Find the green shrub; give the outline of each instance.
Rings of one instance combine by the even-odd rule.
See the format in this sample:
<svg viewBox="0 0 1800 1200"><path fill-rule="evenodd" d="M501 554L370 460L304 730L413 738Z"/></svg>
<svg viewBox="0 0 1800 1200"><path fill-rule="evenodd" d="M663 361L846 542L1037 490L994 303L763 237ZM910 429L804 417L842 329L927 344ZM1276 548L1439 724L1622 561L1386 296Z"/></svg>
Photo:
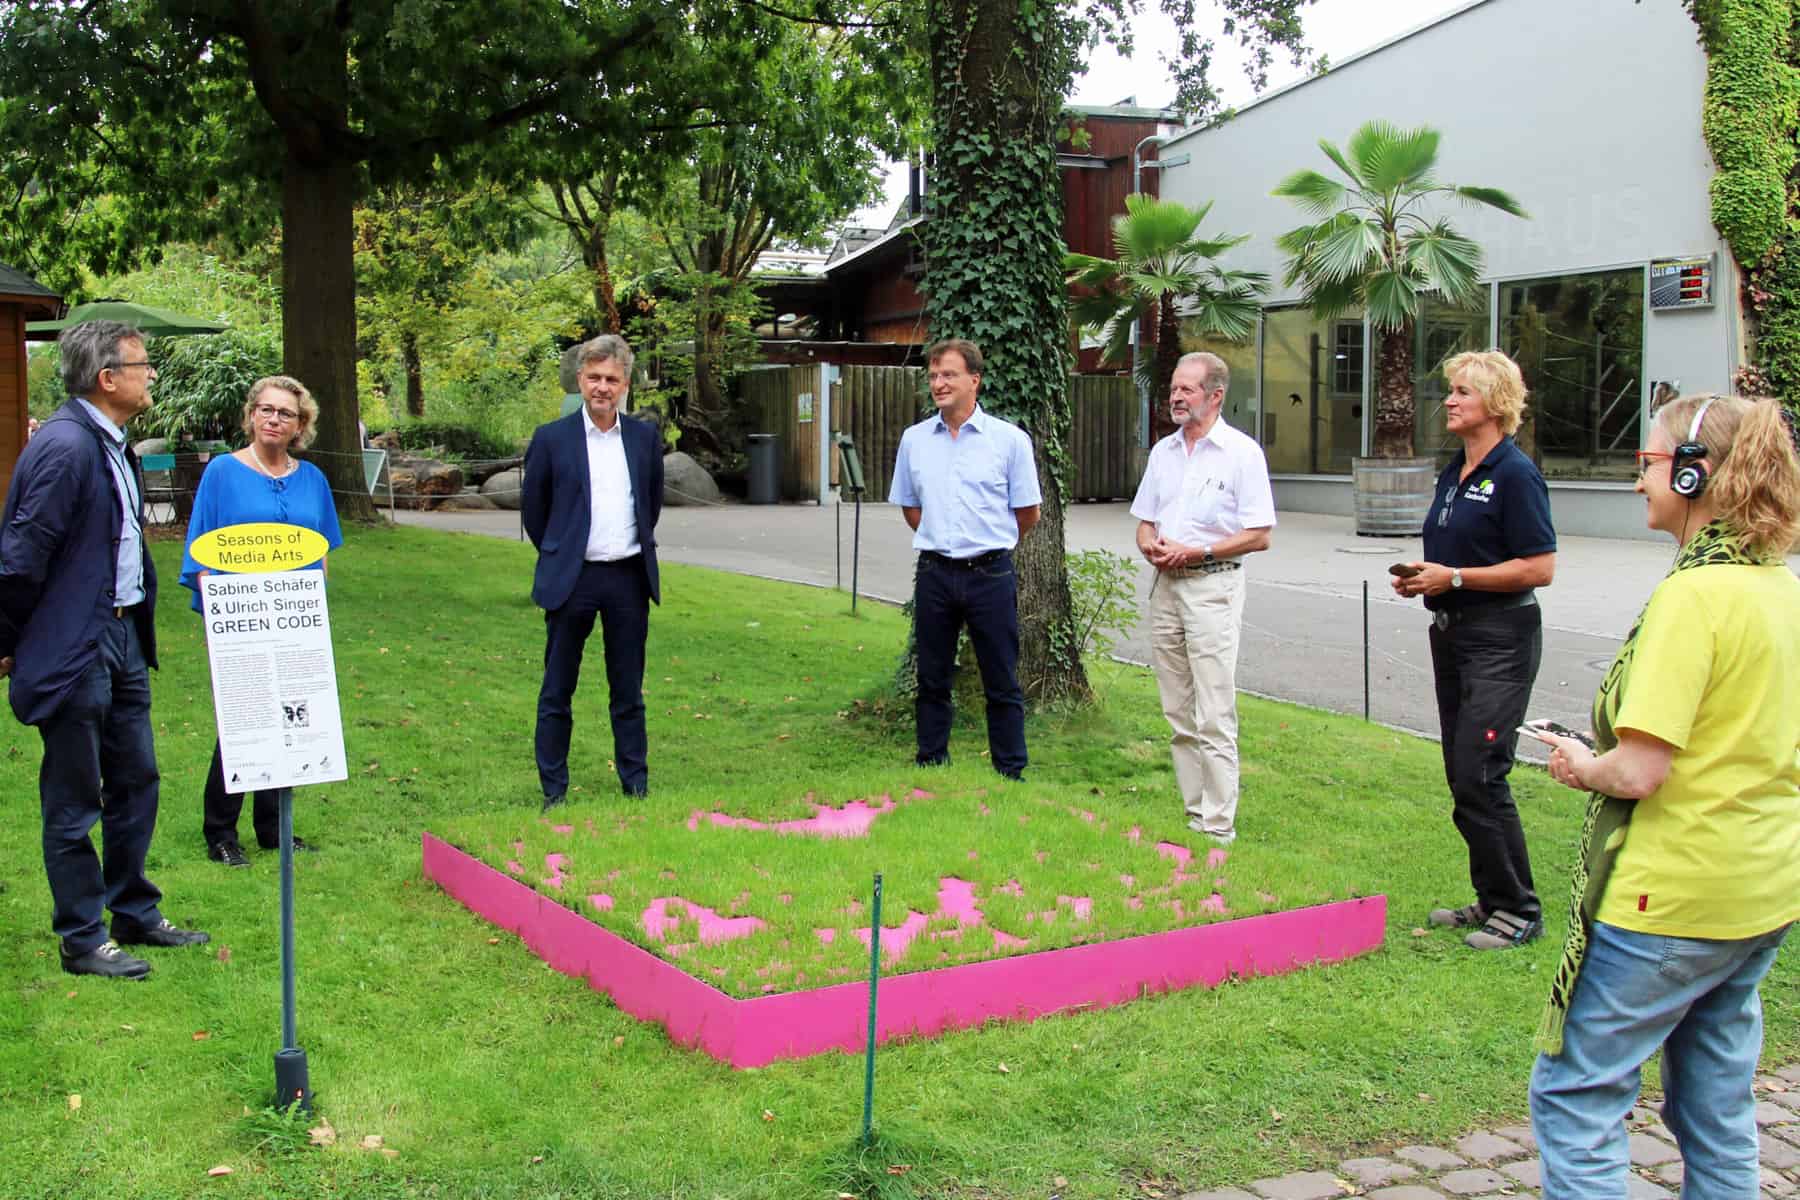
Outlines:
<svg viewBox="0 0 1800 1200"><path fill-rule="evenodd" d="M165 437L177 442L223 440L235 446L242 443L242 411L250 386L259 378L281 372L282 358L275 334L268 330L232 330L218 335L148 339L148 357L158 371L151 408L134 422L134 431L146 437Z"/></svg>
<svg viewBox="0 0 1800 1200"><path fill-rule="evenodd" d="M408 451L440 453L449 458L468 460L498 459L510 457L518 453L518 448L510 439L488 427L445 421L421 420L397 422L388 430L398 441L401 448Z"/></svg>

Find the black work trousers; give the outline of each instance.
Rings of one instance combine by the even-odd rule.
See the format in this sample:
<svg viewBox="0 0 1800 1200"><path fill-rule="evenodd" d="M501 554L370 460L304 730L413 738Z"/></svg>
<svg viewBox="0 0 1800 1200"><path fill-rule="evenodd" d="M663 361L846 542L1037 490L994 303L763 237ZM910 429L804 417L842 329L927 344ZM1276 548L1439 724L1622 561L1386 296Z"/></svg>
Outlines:
<svg viewBox="0 0 1800 1200"><path fill-rule="evenodd" d="M1468 847L1470 875L1478 903L1488 912L1503 910L1525 919L1539 919L1541 907L1534 885L1522 826L1507 778L1516 756L1517 727L1523 723L1542 654L1541 609L1534 605L1465 613L1446 628L1432 627L1429 634L1445 772L1453 800L1453 821Z"/></svg>

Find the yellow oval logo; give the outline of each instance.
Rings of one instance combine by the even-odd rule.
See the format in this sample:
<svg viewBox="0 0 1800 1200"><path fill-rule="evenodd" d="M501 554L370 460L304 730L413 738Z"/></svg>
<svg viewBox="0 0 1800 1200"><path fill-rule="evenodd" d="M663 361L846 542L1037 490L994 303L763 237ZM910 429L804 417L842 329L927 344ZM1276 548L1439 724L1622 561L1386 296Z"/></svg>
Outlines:
<svg viewBox="0 0 1800 1200"><path fill-rule="evenodd" d="M196 537L188 549L197 562L210 569L239 574L267 573L299 569L321 560L329 551L328 543L321 533L299 526L275 523L251 523L226 526Z"/></svg>

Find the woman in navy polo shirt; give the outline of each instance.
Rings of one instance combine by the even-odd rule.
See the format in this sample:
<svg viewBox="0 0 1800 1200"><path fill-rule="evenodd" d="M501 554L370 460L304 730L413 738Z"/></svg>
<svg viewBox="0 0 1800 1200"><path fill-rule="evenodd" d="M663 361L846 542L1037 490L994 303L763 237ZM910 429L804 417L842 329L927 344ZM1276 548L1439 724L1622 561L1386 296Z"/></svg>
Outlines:
<svg viewBox="0 0 1800 1200"><path fill-rule="evenodd" d="M1545 483L1536 467L1512 441L1525 407L1526 392L1519 367L1499 350L1455 354L1442 368L1452 390L1445 401L1446 427L1464 446L1439 477L1424 529L1424 561L1412 563L1418 573L1392 581L1398 595L1422 596L1434 619L1429 634L1445 770L1453 800L1453 821L1468 847L1474 903L1430 912L1432 925L1471 929L1465 943L1476 949L1506 948L1533 940L1542 933L1541 907L1532 877L1523 829L1507 779L1542 653L1541 615L1533 589L1552 583L1556 544Z"/></svg>

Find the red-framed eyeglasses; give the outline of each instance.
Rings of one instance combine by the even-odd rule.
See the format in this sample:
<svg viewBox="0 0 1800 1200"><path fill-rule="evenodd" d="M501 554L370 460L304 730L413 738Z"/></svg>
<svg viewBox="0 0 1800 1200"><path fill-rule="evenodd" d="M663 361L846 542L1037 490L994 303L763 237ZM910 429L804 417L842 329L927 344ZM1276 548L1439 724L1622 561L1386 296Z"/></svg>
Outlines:
<svg viewBox="0 0 1800 1200"><path fill-rule="evenodd" d="M1635 451L1637 474L1642 477L1650 465L1658 461L1674 459L1674 454L1670 452L1660 452L1645 450Z"/></svg>

